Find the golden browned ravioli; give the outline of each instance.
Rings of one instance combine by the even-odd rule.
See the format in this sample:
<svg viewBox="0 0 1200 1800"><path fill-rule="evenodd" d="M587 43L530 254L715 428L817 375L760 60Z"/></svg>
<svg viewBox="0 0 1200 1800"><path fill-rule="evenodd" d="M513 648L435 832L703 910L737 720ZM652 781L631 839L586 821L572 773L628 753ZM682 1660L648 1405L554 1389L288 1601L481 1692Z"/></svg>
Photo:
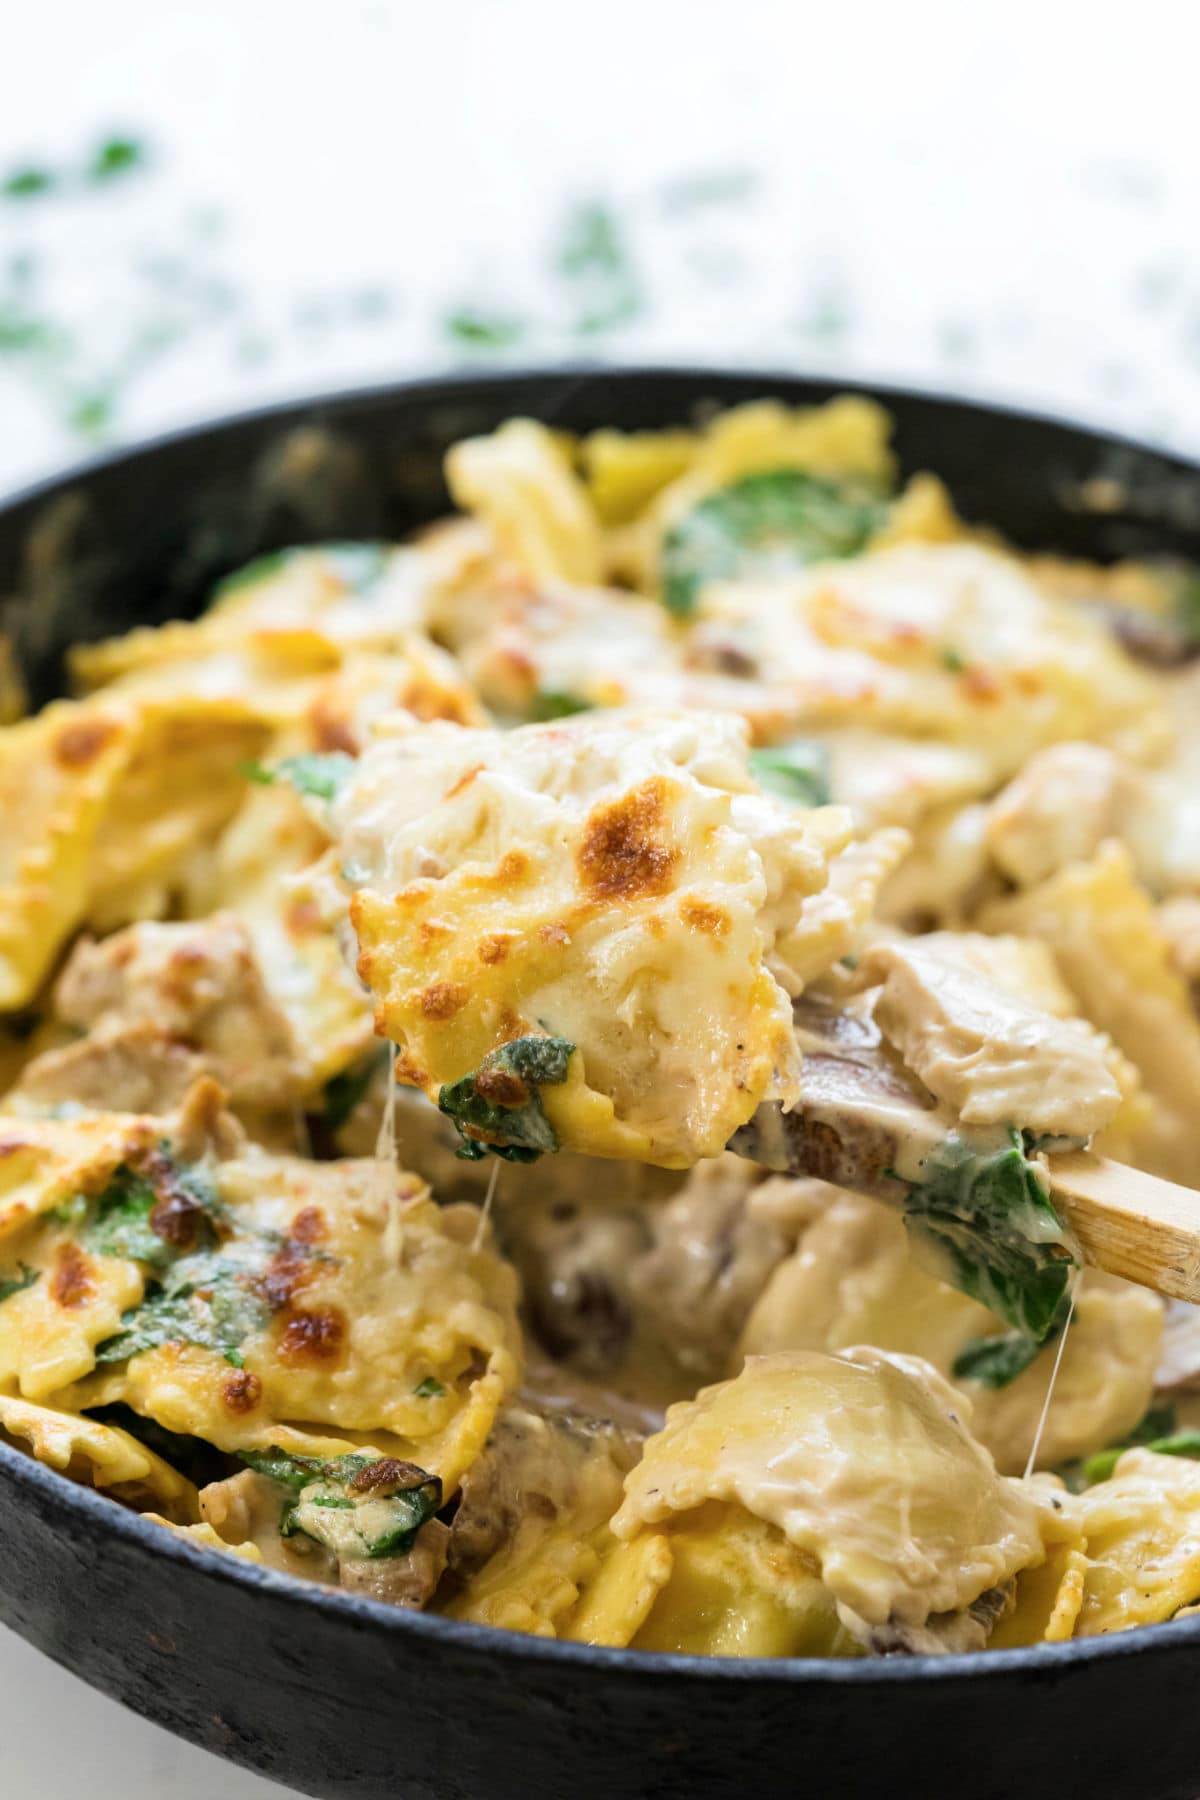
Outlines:
<svg viewBox="0 0 1200 1800"><path fill-rule="evenodd" d="M511 1142L528 1149L564 1148L680 1166L716 1153L765 1096L795 1097L797 1068L789 1004L806 938L803 903L826 885L830 860L850 839L849 817L837 809L796 809L761 793L747 771L745 727L731 716L616 710L503 733L395 723L365 752L338 798L334 818L344 873L355 889L350 913L359 942L359 971L375 995L378 1027L400 1046L399 1073L457 1116L469 1143Z"/></svg>

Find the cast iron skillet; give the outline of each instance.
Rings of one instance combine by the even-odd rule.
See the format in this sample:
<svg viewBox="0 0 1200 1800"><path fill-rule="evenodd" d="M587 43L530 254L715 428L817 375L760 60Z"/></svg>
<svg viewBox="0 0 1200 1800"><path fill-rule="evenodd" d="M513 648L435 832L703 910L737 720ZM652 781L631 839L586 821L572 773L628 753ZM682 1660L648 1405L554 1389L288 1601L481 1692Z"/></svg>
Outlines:
<svg viewBox="0 0 1200 1800"><path fill-rule="evenodd" d="M201 1551L0 1445L0 1619L85 1680L194 1742L326 1800L618 1799L622 1797L939 1796L962 1792L975 1800L1055 1800L1086 1794L1121 1800L1193 1800L1200 1787L1200 1619L1066 1645L962 1658L824 1662L713 1661L566 1646L411 1614ZM295 541L401 535L446 507L439 454L449 441L522 412L571 428L683 423L700 408L767 395L818 403L846 385L750 373L635 370L520 373L413 383L283 407L184 433L82 468L0 507L0 616L15 636L38 699L56 691L65 643L197 610L215 578L256 553ZM886 390L903 466L940 472L962 510L1022 544L1099 557L1168 551L1200 558L1200 469L1134 443L999 408Z"/></svg>

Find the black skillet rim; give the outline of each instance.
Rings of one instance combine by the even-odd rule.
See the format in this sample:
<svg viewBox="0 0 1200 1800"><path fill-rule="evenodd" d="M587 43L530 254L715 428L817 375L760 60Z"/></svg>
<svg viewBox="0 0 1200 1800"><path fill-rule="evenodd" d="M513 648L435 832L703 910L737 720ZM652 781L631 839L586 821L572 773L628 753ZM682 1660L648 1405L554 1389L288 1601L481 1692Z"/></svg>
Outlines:
<svg viewBox="0 0 1200 1800"><path fill-rule="evenodd" d="M649 1652L563 1642L399 1608L203 1548L63 1475L24 1452L0 1442L0 1476L79 1516L102 1535L106 1530L139 1545L155 1560L181 1563L207 1579L239 1586L248 1594L267 1590L286 1604L317 1609L367 1631L443 1639L463 1650L540 1663L635 1670L651 1679L657 1674L690 1680L814 1687L973 1681L1022 1670L1062 1672L1081 1664L1127 1658L1200 1638L1200 1617L1063 1642L964 1654L838 1660L813 1658L732 1658ZM408 398L452 401L485 387L501 389L543 380L568 382L614 378L624 383L674 379L758 387L764 396L799 387L830 395L847 393L888 402L900 399L1001 416L1015 423L1066 430L1096 439L1098 448L1150 456L1200 479L1200 464L1163 445L1089 422L958 392L946 392L860 377L728 366L709 367L680 362L644 365L594 363L449 371L386 383L370 383L274 401L234 413L219 414L98 454L0 496L0 514L23 509L104 471L178 445L233 429L362 407L374 409Z"/></svg>

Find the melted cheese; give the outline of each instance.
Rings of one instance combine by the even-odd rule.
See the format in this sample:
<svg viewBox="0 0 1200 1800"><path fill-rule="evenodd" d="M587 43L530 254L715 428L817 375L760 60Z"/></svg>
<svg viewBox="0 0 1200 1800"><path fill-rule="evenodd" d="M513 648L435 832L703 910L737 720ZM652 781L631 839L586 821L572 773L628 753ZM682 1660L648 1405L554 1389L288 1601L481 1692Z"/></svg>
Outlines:
<svg viewBox="0 0 1200 1800"><path fill-rule="evenodd" d="M870 1625L923 1624L932 1615L959 1610L1044 1556L1038 1508L1016 1485L997 1475L990 1458L962 1425L963 1404L925 1364L861 1349L836 1358L806 1351L749 1359L741 1376L669 1409L665 1429L648 1443L642 1461L632 1473L612 1529L622 1540L716 1500L735 1504L776 1528L788 1543L810 1555L841 1610Z"/></svg>
<svg viewBox="0 0 1200 1800"><path fill-rule="evenodd" d="M1122 1093L1109 1067L1107 1043L1083 1021L1058 1018L1023 1001L975 967L970 956L959 954L959 938L945 932L877 946L863 959L857 979L864 988L883 983L874 1011L879 1026L931 1093L968 1125L1006 1124L1046 1135L1089 1137L1117 1115Z"/></svg>
<svg viewBox="0 0 1200 1800"><path fill-rule="evenodd" d="M1120 650L1100 623L1048 602L1013 559L973 545L904 546L807 571L783 584L731 583L711 590L695 633L696 654L710 641L738 651L747 670L770 670L773 683L792 683L796 708L811 725L863 728L969 746L986 760L993 784L1013 772L1039 746L1071 737L1137 743L1149 754L1169 740L1157 684Z"/></svg>
<svg viewBox="0 0 1200 1800"><path fill-rule="evenodd" d="M796 1059L787 994L807 947L801 906L825 882L828 860L849 838L849 820L836 808L807 813L760 797L747 779L744 727L724 716L614 712L501 734L397 726L368 750L336 809L343 860L359 877L351 914L360 944L360 972L376 994L379 1026L403 1048L402 1076L436 1098L442 1086L472 1071L494 1046L532 1030L567 1039L577 1047L565 1085L543 1088L542 1102L564 1148L679 1165L718 1151L764 1096L795 1094Z"/></svg>
<svg viewBox="0 0 1200 1800"><path fill-rule="evenodd" d="M491 1250L471 1247L477 1219L473 1209L436 1209L413 1178L397 1177L395 1199L373 1163L317 1164L251 1149L218 1169L219 1194L237 1228L227 1253L254 1268L261 1253L252 1234L274 1233L285 1249L263 1259L262 1282L280 1284L271 1319L244 1339L241 1368L233 1372L219 1351L171 1342L97 1373L71 1394L74 1405L124 1402L172 1430L195 1434L225 1449L301 1446L295 1432L324 1435L344 1446L356 1436L440 1475L449 1494L486 1440L498 1407L519 1379L520 1338L515 1316L515 1279ZM287 1251L289 1225L307 1212L316 1255L302 1260ZM293 1427L285 1441L279 1426Z"/></svg>

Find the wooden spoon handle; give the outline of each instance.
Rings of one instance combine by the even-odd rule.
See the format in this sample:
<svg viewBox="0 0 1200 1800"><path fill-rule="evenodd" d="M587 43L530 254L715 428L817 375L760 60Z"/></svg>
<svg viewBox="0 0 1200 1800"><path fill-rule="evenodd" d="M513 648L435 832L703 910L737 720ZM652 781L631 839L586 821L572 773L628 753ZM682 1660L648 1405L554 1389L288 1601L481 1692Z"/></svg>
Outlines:
<svg viewBox="0 0 1200 1800"><path fill-rule="evenodd" d="M1079 1151L1051 1156L1048 1161L1053 1201L1077 1238L1088 1262L1173 1298L1200 1303L1200 1193L1088 1152Z"/></svg>

